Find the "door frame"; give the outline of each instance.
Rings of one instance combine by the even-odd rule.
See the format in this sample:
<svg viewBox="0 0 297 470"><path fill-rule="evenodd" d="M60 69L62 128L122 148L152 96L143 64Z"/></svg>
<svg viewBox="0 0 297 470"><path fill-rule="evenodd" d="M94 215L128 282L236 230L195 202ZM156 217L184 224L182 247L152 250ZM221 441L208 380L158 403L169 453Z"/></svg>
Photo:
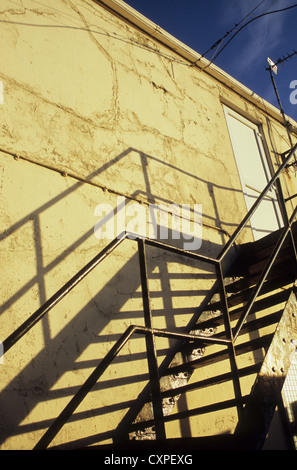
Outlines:
<svg viewBox="0 0 297 470"><path fill-rule="evenodd" d="M232 137L233 130L231 128L229 120L229 116L232 117L248 127L254 132L255 140L258 148L260 160L261 161L266 179L266 183L268 183L272 176L272 167L267 148L268 149L262 129L262 124L258 124L244 116L230 107L222 103L229 136L237 169L247 210L248 210L248 201L247 203L248 196L246 193L246 188L260 194L264 188L258 188L247 183L244 178L244 172L241 167L239 159L237 155L236 146ZM274 186L268 192L265 197L271 199L274 209L276 221L280 229L283 225L283 219L279 199L278 192ZM251 220L251 228L254 238L258 228L253 228Z"/></svg>

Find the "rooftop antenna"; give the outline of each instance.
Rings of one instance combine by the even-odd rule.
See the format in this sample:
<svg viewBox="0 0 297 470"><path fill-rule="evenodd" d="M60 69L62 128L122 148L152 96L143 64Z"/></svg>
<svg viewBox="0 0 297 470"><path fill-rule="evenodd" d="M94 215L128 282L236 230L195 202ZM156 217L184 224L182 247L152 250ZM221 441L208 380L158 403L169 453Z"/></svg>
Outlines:
<svg viewBox="0 0 297 470"><path fill-rule="evenodd" d="M277 75L278 69L277 65L292 57L296 52L295 50L293 53L285 58L281 59L278 59L276 63L274 63L268 56L267 61L269 65L269 67L265 69L270 72L270 75L273 87L275 92L279 107L281 113L283 118L284 124L286 128L289 140L291 147L293 147L293 143L290 131L290 123L287 119L283 108L279 94L274 76L274 74ZM294 155L295 159L295 161L287 166L292 166L297 164L296 155Z"/></svg>

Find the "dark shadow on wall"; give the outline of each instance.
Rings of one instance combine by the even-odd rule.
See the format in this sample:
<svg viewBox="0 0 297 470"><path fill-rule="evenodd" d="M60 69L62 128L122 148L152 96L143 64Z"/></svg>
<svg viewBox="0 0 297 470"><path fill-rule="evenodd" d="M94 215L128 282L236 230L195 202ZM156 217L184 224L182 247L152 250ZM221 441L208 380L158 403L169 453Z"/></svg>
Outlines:
<svg viewBox="0 0 297 470"><path fill-rule="evenodd" d="M40 231L40 217L50 208L57 204L62 200L86 184L85 181L79 181L69 188L43 205L36 211L27 215L18 222L5 230L0 235L0 242L16 232L24 226L28 221L33 221L34 231L34 240L32 240L36 256L36 276L29 281L20 289L11 296L0 308L0 314L13 305L14 302L21 297L37 283L39 286L39 293L41 305L45 298L44 280L43 277L55 267L59 265L67 256L78 248L88 239L94 235L94 226L81 237L68 247L46 266L44 265L42 257L42 235ZM219 207L214 196L214 189L225 191L237 192L236 190L221 186L216 185L188 173L162 161L156 158L143 153L132 148L129 148L109 162L102 166L88 177L86 181L92 183L96 176L102 173L123 159L128 157L130 153L135 151L139 153L147 190L145 194L141 191L137 190L133 192L130 199L125 199L125 205L141 196L145 195L151 204L171 204L175 202L159 196L152 193L149 175L147 169L147 159L153 159L166 166L171 170L176 172L191 179L193 184L198 183L206 186L212 194L215 217L203 213L203 224L212 223L215 230L221 230L222 245L224 243L227 235L221 228L222 221L219 216ZM210 245L203 241L202 246L199 252L207 254L210 250ZM117 214L117 208L114 213L109 214L101 220L102 227L112 217ZM224 222L224 225L235 229L236 224ZM197 187L197 194L202 194L205 192ZM213 252L213 244L211 244L211 249ZM175 245L177 240L172 240ZM202 203L198 199L197 203Z"/></svg>
<svg viewBox="0 0 297 470"><path fill-rule="evenodd" d="M133 296L137 297L140 284L138 255L134 254L109 282L97 294L52 340L50 337L47 320L43 321L44 348L34 359L34 367L30 364L24 367L0 394L0 402L2 407L1 430L1 442L12 436L42 428L47 425L49 421L24 425L20 424L39 403L49 399L55 400L61 397L70 396L77 390L77 386L55 390L51 390L59 378L70 371L94 366L95 359L82 364L75 361L91 343L111 343L115 338L105 334L99 338L99 334L114 317L121 317L126 325L142 321L142 311L122 311L125 305ZM39 288L39 300L41 305L46 299L44 276L65 260L67 256L83 244L89 237L94 236L93 227L60 254L45 267L42 249L43 243L39 217L50 208L85 184L81 180L71 187L19 221L1 234L0 241L16 232L31 219L34 225L34 240L32 240L36 256L36 276L29 281L2 305L0 313L12 308L15 302L37 284ZM184 308L175 309L173 299L181 293L171 291L170 274L167 268L166 256L152 256L148 253L150 261L149 266L149 278L157 277L154 269L158 268L162 291L151 295L162 299L163 307L155 311L155 315L164 316L166 320L166 328L176 328L175 320L177 316L186 314ZM140 158L147 190L145 196L158 205L160 198L152 193L146 162L151 157L138 151ZM114 387L146 379L146 373L134 377L133 375L111 382L100 384L101 388ZM88 177L90 182L98 175L124 158L128 158L130 152L135 150L130 148L99 169ZM155 158L161 165L167 165L170 170L188 176L194 183L205 184L209 188L210 183L186 173ZM188 313L194 315L197 311L196 297L207 293L200 282L193 296L194 300L192 307L188 307ZM117 298L115 310L105 309L108 301L116 296L115 286L126 294ZM222 245L203 243L199 253L217 252ZM214 273L204 266L204 280L214 280ZM185 269L187 265L193 269L193 263L179 257L178 261ZM99 409L90 411L92 416L104 414L106 410ZM128 404L112 404L110 409L120 409ZM203 214L203 218L219 224L219 220ZM184 268L185 273L180 273L180 281L187 281L187 272ZM168 244L176 245L178 241L169 236ZM136 198L144 193L136 190L131 197ZM120 358L119 361L125 362L131 358L127 355ZM169 350L160 350L159 355L166 355ZM225 191L235 191L222 186L218 189ZM103 225L114 213L102 219ZM145 352L139 352L139 359L145 358ZM75 414L74 420L81 419L81 414ZM14 348L21 348L22 339ZM103 300L104 308L100 309L100 305ZM189 277L193 280L193 274L189 272ZM162 198L162 202L172 202ZM133 243L131 240L123 243ZM179 276L175 273L175 280ZM47 363L51 357L51 364ZM13 354L12 350L7 354Z"/></svg>
<svg viewBox="0 0 297 470"><path fill-rule="evenodd" d="M66 396L70 398L77 391L77 387L70 387L56 390L52 390L56 382L67 373L74 370L87 370L97 365L102 357L81 363L77 360L90 344L106 345L106 353L111 342L118 338L114 335L100 334L112 319L123 321L123 333L128 324L139 324L143 326L142 311L122 311L122 307L130 300L132 294L122 295L117 300L117 310L105 311L104 317L96 307L100 306L101 302L116 297L117 290L135 293L137 299L140 282L138 259L138 255L134 254L121 270L71 321L67 323L53 339L47 341L46 347L34 357L34 368L31 363L23 369L0 395L0 403L2 403L1 436L2 443L10 435L17 435L22 432L29 432L39 427L43 427L47 422L17 427L40 402L48 400L56 400ZM176 330L175 322L179 315L185 315L185 309L176 309L170 304L172 296L176 297L176 292L168 290L157 293L164 304L164 308L153 312L155 316L163 316L166 320L168 328ZM138 374L97 384L96 389L112 389L143 380L147 380L147 374ZM121 364L134 360L140 360L145 359L147 353L139 351L133 359L127 354L118 358L115 362ZM149 278L153 269L168 261L157 258L155 262L150 262ZM193 293L193 308L188 307L188 313L194 315L196 311L195 302L197 291ZM109 411L119 409L128 405L127 403L109 405ZM93 416L105 414L107 409L99 409L88 412ZM85 414L75 414L73 420L84 419L89 415ZM166 356L171 348L157 351L160 356ZM22 339L15 347L19 352L22 345ZM186 264L179 259L179 263L185 268ZM57 414L61 411L57 407ZM180 279L184 279L182 273ZM171 256L170 261L174 261ZM14 352L9 350L9 354Z"/></svg>

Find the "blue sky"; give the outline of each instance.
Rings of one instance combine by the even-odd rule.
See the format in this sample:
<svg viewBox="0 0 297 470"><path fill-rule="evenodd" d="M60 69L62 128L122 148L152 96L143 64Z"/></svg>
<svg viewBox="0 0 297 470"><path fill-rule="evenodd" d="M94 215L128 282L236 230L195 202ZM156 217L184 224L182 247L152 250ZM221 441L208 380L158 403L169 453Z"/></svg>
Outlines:
<svg viewBox="0 0 297 470"><path fill-rule="evenodd" d="M297 0L252 0L124 0L127 4L131 6L197 52L203 54L237 24L256 7L252 15L247 17L246 22L263 13L297 5ZM273 104L278 107L269 72L266 70L268 57L275 61L297 50L297 6L287 11L268 15L254 21L239 32L214 61L214 63L249 88ZM289 87L295 79L297 84L297 54L288 61L278 67L278 73L275 79L284 110L286 114L297 120L297 104L292 104L290 98L295 89ZM216 49L213 49L206 56L210 61ZM230 39L235 30L222 42L221 47Z"/></svg>

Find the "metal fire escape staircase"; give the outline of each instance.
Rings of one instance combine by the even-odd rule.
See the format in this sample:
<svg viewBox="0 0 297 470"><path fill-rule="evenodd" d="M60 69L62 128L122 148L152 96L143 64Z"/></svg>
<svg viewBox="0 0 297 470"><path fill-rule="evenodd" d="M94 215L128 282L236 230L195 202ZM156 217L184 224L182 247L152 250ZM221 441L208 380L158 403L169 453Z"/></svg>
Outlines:
<svg viewBox="0 0 297 470"><path fill-rule="evenodd" d="M297 214L297 208L288 216L279 178L297 150L297 144L283 155L283 162L232 236L215 259L179 249L151 239L135 237L130 241L137 243L138 248L145 326L131 325L120 337L37 443L34 449L46 449L97 382L116 357L131 338L140 335L145 336L149 375L149 384L114 432L112 448L165 448L246 448L251 449L262 448L276 407L279 402L280 392L290 365L290 358L296 349L297 331L297 256L296 251L297 225L294 221ZM154 328L150 303L146 251L148 245L213 266L216 274L216 289L209 295L198 317L193 318L186 331L170 331ZM241 246L237 257L227 272L223 272L224 260L273 184L277 187L284 223L282 229L256 242ZM229 436L191 437L178 439L166 439L166 423L172 421L222 410L230 407L237 408L238 422L234 433ZM124 241L129 238L129 233L124 233L113 241L80 271L3 342L4 354L9 354L10 349L21 338L83 279ZM174 413L174 406L182 394L232 381L235 398ZM230 370L215 376L211 373L195 383L189 380L196 369L206 368L225 360L229 361ZM160 367L157 362L156 337L163 337L176 340L178 344ZM249 365L239 366L240 357L248 351L254 352L261 350L260 359ZM241 390L241 380L251 375L255 378L250 394L243 396ZM255 315L271 306L282 306L278 310L262 315ZM273 326L271 333L261 335L261 329ZM240 341L248 332L250 340Z"/></svg>

